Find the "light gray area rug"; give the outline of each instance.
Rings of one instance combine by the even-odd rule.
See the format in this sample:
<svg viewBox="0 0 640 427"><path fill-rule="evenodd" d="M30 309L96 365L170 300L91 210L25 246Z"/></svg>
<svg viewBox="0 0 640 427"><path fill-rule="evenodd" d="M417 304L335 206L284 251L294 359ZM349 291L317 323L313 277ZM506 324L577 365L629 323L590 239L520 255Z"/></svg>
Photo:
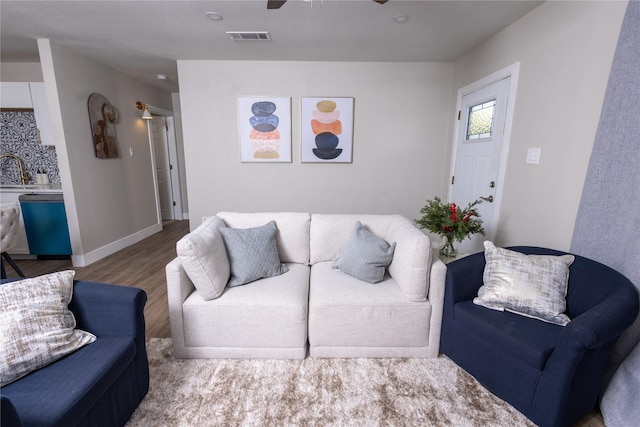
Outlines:
<svg viewBox="0 0 640 427"><path fill-rule="evenodd" d="M406 426L535 426L515 409L483 388L477 381L444 356L434 359L326 359L282 360L174 359L171 339L151 338L147 343L151 378L150 391L126 426Z"/></svg>

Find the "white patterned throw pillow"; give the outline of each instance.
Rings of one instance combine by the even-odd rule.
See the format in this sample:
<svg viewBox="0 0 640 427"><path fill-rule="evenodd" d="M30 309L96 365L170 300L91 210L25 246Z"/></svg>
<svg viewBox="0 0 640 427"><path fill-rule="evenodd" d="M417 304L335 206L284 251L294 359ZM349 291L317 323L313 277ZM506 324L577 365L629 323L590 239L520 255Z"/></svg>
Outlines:
<svg viewBox="0 0 640 427"><path fill-rule="evenodd" d="M576 258L572 255L553 256L547 255L528 255L502 248L497 248L491 241L484 241L486 263L483 276L483 284L473 302L484 307L501 311L505 310L555 324L566 325L571 319L565 314L569 272L569 267Z"/></svg>
<svg viewBox="0 0 640 427"><path fill-rule="evenodd" d="M69 270L28 279L21 280L0 285L0 383L4 386L35 370L47 365L72 352L96 340L95 336L87 332L77 329L74 314L67 308L72 296L74 271Z"/></svg>

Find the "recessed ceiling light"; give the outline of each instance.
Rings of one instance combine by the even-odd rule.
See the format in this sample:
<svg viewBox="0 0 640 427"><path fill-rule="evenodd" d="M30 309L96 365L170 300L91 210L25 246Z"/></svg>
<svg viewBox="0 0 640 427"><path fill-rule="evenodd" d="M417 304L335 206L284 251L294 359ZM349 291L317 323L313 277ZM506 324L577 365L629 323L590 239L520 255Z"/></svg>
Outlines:
<svg viewBox="0 0 640 427"><path fill-rule="evenodd" d="M393 17L393 20L398 23L404 23L408 21L409 20L409 16L407 15L397 15Z"/></svg>
<svg viewBox="0 0 640 427"><path fill-rule="evenodd" d="M163 74L157 74L156 77L159 80L167 80L167 76Z"/></svg>
<svg viewBox="0 0 640 427"><path fill-rule="evenodd" d="M222 15L219 14L215 12L208 12L204 14L210 19L216 21L222 20L223 19Z"/></svg>

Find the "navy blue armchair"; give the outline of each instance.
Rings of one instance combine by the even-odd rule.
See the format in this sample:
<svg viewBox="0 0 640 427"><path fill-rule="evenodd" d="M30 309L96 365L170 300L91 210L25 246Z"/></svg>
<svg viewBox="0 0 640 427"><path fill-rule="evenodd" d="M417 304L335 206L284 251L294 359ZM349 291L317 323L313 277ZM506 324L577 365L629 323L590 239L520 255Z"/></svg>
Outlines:
<svg viewBox="0 0 640 427"><path fill-rule="evenodd" d="M136 288L75 280L73 298L69 306L76 319L78 328L92 333L98 337L96 341L57 361L11 383L1 389L1 423L2 427L27 426L124 426L149 390L149 371L145 343L145 324L143 310L147 299L144 291Z"/></svg>
<svg viewBox="0 0 640 427"><path fill-rule="evenodd" d="M512 313L491 310L472 303L482 285L485 262L484 253L477 253L448 264L440 350L474 377L489 390L512 405L539 426L570 426L595 408L602 381L613 347L620 335L638 316L638 292L631 282L618 272L604 265L578 255L570 268L566 313L572 320L563 327ZM532 247L513 247L508 248L526 254L563 255L567 253L548 249Z"/></svg>

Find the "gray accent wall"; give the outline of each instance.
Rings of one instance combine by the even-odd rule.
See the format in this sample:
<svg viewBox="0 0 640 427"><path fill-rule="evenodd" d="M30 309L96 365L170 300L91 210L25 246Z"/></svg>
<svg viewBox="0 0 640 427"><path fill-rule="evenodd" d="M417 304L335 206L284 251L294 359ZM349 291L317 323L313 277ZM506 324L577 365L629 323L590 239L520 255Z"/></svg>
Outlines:
<svg viewBox="0 0 640 427"><path fill-rule="evenodd" d="M640 289L640 1L629 1L623 22L613 62L597 131L577 216L571 247L571 252L596 260L625 274L636 286ZM623 359L640 340L640 322L637 318L634 325L620 339L613 358Z"/></svg>

